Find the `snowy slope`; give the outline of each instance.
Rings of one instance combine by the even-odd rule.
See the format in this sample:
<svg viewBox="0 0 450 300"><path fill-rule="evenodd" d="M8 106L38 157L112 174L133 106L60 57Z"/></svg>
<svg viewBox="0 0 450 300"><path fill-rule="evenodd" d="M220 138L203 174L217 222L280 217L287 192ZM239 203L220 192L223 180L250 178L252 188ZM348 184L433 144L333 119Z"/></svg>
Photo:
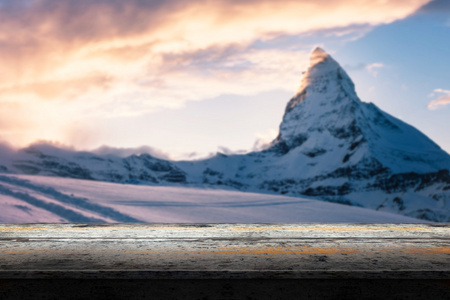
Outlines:
<svg viewBox="0 0 450 300"><path fill-rule="evenodd" d="M16 151L3 147L0 151L0 173L44 175L136 184L167 185L211 186L242 191L297 196L306 196L322 200L370 208L438 222L450 222L450 156L426 136L411 126L382 111L372 103L361 102L356 93L353 82L339 64L322 49L316 48L311 55L310 66L303 75L298 93L288 102L280 127L279 135L265 150L241 155L229 155L219 154L209 159L193 161L165 161L146 154L123 157L68 150L45 144L38 144Z"/></svg>
<svg viewBox="0 0 450 300"><path fill-rule="evenodd" d="M141 186L42 176L23 176L0 175L0 222L171 222L206 222L210 223L225 222L241 223L260 222L420 222L420 220L394 214L378 212L366 209L300 198L222 190L180 187Z"/></svg>

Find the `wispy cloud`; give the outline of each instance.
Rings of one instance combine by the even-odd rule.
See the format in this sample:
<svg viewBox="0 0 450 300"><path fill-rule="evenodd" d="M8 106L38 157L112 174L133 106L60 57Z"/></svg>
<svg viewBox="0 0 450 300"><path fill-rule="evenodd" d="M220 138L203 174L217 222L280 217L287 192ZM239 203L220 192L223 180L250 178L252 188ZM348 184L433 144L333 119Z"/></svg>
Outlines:
<svg viewBox="0 0 450 300"><path fill-rule="evenodd" d="M435 89L430 95L430 97L433 97L438 96L437 98L431 101L427 104L428 109L433 110L438 109L450 104L450 90L439 89Z"/></svg>
<svg viewBox="0 0 450 300"><path fill-rule="evenodd" d="M265 149L269 147L271 142L276 138L278 134L278 130L273 128L271 129L270 129L265 132L256 134L256 139L253 145L252 150L253 151L260 151Z"/></svg>
<svg viewBox="0 0 450 300"><path fill-rule="evenodd" d="M365 66L365 68L372 76L377 77L378 73L380 69L385 67L386 66L382 63L377 62L375 63L369 64Z"/></svg>
<svg viewBox="0 0 450 300"><path fill-rule="evenodd" d="M382 1L360 0L357 5L351 0L312 0L292 1L248 0L244 1L228 0L208 1L156 0L98 1L80 0L9 0L0 3L0 118L1 122L0 135L9 139L13 136L16 143L23 143L39 137L62 140L68 144L68 124L83 118L109 118L140 115L166 108L180 108L187 101L201 100L225 93L250 94L272 89L293 89L309 53L305 47L287 48L272 46L267 48L254 46L256 41L263 44L282 36L294 36L322 30L348 39L349 32L366 32L372 26L391 22L408 16L430 0L398 0Z"/></svg>
<svg viewBox="0 0 450 300"><path fill-rule="evenodd" d="M174 159L170 155L160 150L153 147L147 146L142 146L134 148L118 148L106 146L102 146L94 150L91 152L101 155L113 155L123 157L127 157L132 155L149 154L157 158L169 160L167 159Z"/></svg>

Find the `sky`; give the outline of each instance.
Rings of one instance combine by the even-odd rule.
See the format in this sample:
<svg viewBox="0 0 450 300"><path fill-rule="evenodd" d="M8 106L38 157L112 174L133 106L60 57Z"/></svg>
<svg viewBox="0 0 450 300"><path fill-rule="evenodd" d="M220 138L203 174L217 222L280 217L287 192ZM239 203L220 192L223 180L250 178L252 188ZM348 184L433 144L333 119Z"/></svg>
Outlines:
<svg viewBox="0 0 450 300"><path fill-rule="evenodd" d="M317 46L323 48L343 66L355 83L360 100L374 103L388 113L412 125L427 135L446 151L450 153L450 1L444 0L220 0L147 0L0 0L0 140L16 147L23 147L40 140L80 150L96 150L126 155L138 151L172 159L193 159L216 153L239 153L259 149L276 137L286 104L298 89L302 73L308 65L310 51Z"/></svg>

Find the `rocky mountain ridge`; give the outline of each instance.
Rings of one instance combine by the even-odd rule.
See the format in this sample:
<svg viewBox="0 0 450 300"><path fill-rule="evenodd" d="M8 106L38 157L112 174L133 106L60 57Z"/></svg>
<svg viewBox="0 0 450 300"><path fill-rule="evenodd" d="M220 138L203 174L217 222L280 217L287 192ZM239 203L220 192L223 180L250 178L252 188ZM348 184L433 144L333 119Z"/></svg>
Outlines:
<svg viewBox="0 0 450 300"><path fill-rule="evenodd" d="M0 158L0 173L34 174L140 184L168 184L214 186L224 188L301 196L398 213L427 220L445 222L450 221L450 156L426 136L411 126L387 114L371 103L362 102L357 95L352 80L332 57L318 47L312 52L308 70L304 72L299 91L288 103L281 123L278 136L266 150L239 155L229 155L219 154L209 159L194 161L169 161L158 159L147 154L135 155L124 158L112 155L97 155L92 153L71 151L44 144L29 147Z"/></svg>

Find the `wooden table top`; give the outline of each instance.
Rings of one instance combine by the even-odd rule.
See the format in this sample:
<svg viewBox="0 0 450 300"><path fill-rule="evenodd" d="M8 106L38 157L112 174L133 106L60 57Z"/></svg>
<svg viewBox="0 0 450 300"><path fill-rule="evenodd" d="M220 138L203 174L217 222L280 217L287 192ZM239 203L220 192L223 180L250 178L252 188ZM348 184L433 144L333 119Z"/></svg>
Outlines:
<svg viewBox="0 0 450 300"><path fill-rule="evenodd" d="M0 224L0 279L90 278L111 279L216 279L331 279L335 278L374 279L450 279L450 224L434 223L420 224L339 224Z"/></svg>

